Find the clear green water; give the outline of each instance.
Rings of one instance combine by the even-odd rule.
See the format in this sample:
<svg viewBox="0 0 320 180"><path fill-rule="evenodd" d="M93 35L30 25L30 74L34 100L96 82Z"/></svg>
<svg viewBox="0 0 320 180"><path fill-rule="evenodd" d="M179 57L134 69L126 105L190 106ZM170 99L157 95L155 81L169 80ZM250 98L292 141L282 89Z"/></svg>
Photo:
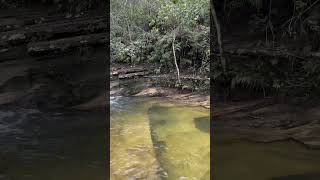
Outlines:
<svg viewBox="0 0 320 180"><path fill-rule="evenodd" d="M206 180L210 179L210 149L209 118L209 110L198 107L192 107L175 105L159 99L146 99L136 98L126 99L124 98L117 101L119 103L111 103L111 127L110 131L111 151L111 180L126 180L129 178L152 179L166 179L170 180L185 179Z"/></svg>
<svg viewBox="0 0 320 180"><path fill-rule="evenodd" d="M179 179L210 180L210 142L209 114L208 110L198 107L181 106L162 100L150 98L146 99L118 99L111 107L111 180L126 180L132 177L151 180L158 179L181 180ZM309 150L304 146L295 142L288 141L271 143L254 143L239 139L239 134L232 130L223 130L215 128L212 137L214 142L213 147L213 159L214 167L211 168L213 175L212 179L223 180L320 180L320 150Z"/></svg>

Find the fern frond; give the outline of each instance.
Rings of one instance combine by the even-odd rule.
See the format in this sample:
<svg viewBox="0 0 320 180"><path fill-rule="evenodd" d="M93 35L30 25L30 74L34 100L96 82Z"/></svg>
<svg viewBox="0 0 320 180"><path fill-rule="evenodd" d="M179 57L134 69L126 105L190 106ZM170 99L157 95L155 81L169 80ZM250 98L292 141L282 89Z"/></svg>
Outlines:
<svg viewBox="0 0 320 180"><path fill-rule="evenodd" d="M262 88L266 86L264 82L263 78L260 78L253 75L238 75L233 78L232 77L231 84L231 88L233 89L237 86L243 86L251 89L256 88Z"/></svg>

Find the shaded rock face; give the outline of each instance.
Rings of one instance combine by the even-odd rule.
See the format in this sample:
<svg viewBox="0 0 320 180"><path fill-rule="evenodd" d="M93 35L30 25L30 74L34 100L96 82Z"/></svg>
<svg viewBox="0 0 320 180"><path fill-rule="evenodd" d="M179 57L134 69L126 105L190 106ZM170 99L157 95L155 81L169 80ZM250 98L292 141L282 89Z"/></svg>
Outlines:
<svg viewBox="0 0 320 180"><path fill-rule="evenodd" d="M126 67L126 68L114 70L116 68L111 68L110 77L110 96L128 96L135 95L139 93L151 96L154 95L159 94L156 92L142 92L149 89L148 88L152 86L148 78L145 77L145 75L150 74L148 70L142 67Z"/></svg>
<svg viewBox="0 0 320 180"><path fill-rule="evenodd" d="M35 7L42 8L47 7L50 11L55 12L62 12L79 13L83 11L89 10L92 9L103 9L103 7L107 5L107 1L95 0L67 0L69 1L61 0L1 0L0 3L0 9L5 9L26 8Z"/></svg>
<svg viewBox="0 0 320 180"><path fill-rule="evenodd" d="M316 149L320 149L320 127L319 106L309 107L305 107L294 105L284 104L280 104L271 100L256 100L258 101L253 101L230 104L226 105L223 104L215 105L215 108L211 110L214 127L230 129L234 132L239 132L239 138L240 138L256 142L271 142L289 140L297 141L309 148Z"/></svg>
<svg viewBox="0 0 320 180"><path fill-rule="evenodd" d="M76 17L66 17L62 14L57 14L53 16L42 12L35 12L31 9L18 14L0 9L0 21L5 23L1 24L0 33L0 105L7 104L17 104L21 106L49 109L56 108L64 108L78 105L89 101L105 94L106 88L106 73L108 61L107 49L108 41L108 19L102 14L92 12Z"/></svg>
<svg viewBox="0 0 320 180"><path fill-rule="evenodd" d="M311 174L306 174L292 175L280 177L276 177L269 180L318 180L320 178L320 174L318 173L309 173Z"/></svg>

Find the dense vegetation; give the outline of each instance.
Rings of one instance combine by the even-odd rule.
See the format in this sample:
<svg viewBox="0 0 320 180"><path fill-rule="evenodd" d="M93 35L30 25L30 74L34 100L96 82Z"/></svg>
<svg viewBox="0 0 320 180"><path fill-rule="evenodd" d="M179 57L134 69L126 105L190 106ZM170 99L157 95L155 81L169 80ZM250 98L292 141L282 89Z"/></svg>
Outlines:
<svg viewBox="0 0 320 180"><path fill-rule="evenodd" d="M155 65L155 72L160 73L190 73L207 76L209 72L209 4L209 0L159 0L155 1L151 0L111 0L111 59L112 63L130 64L144 64Z"/></svg>
<svg viewBox="0 0 320 180"><path fill-rule="evenodd" d="M223 51L220 55L219 45L216 36L213 37L213 50L211 77L215 92L222 94L228 99L237 98L241 92L250 92L250 96L261 96L298 97L304 99L319 97L320 93L320 48L320 0L283 0L279 1L265 0L225 0L223 1L214 1L214 11L221 27L221 34L223 40L221 44ZM216 26L212 20L212 34L216 35Z"/></svg>

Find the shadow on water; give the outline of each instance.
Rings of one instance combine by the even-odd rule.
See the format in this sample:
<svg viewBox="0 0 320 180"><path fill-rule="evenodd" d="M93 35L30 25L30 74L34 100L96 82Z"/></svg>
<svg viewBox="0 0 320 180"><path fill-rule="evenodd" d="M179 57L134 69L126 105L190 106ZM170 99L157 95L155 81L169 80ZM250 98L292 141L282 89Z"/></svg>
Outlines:
<svg viewBox="0 0 320 180"><path fill-rule="evenodd" d="M151 106L148 110L149 122L150 126L151 140L152 138L153 147L156 147L158 151L162 151L161 152L165 151L165 150L167 146L165 141L162 141L158 140L157 133L153 130L160 126L164 126L167 124L168 120L162 119L156 120L150 119L150 117L153 113L157 112L162 114L163 113L168 113L165 111L169 108L165 107L157 106ZM160 153L156 153L157 156Z"/></svg>
<svg viewBox="0 0 320 180"><path fill-rule="evenodd" d="M277 177L272 178L269 180L319 180L320 178L320 173L311 173L309 174L304 174L292 175Z"/></svg>
<svg viewBox="0 0 320 180"><path fill-rule="evenodd" d="M165 151L167 147L166 142L161 140L160 141L158 136L157 138L157 134L155 130L156 129L159 127L164 127L167 125L168 121L168 119L159 119L153 120L155 119L151 117L153 113L167 114L168 107L163 107L159 106L155 105L157 106L152 106L148 109L148 113L149 119L150 129L151 137L153 145L157 150L156 156L157 154L157 159L160 159L159 154L160 153Z"/></svg>
<svg viewBox="0 0 320 180"><path fill-rule="evenodd" d="M210 133L210 120L209 116L204 117L194 118L195 127L203 132Z"/></svg>

